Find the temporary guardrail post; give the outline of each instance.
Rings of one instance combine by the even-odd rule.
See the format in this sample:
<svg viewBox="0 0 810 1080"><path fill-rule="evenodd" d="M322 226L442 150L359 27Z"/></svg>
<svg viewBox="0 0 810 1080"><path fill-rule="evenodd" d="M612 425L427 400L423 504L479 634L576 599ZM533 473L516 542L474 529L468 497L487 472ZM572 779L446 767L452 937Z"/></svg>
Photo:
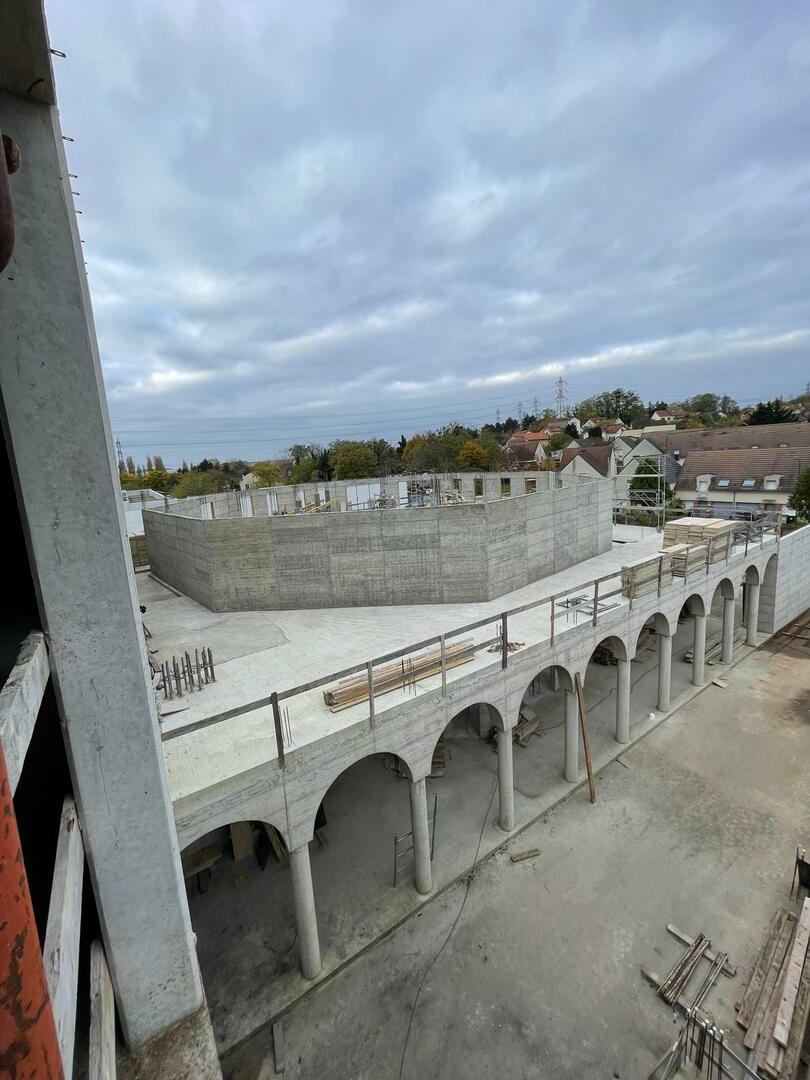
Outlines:
<svg viewBox="0 0 810 1080"><path fill-rule="evenodd" d="M273 692L271 696L271 700L278 754L279 765L283 770L285 767L285 760L281 719L277 693Z"/></svg>
<svg viewBox="0 0 810 1080"><path fill-rule="evenodd" d="M508 660L508 644L507 613L503 612L501 617L502 625L502 667L504 670L507 666Z"/></svg>
<svg viewBox="0 0 810 1080"><path fill-rule="evenodd" d="M594 628L597 624L598 605L599 589L599 582L597 579L594 583L593 612L592 621Z"/></svg>
<svg viewBox="0 0 810 1080"><path fill-rule="evenodd" d="M440 641L441 674L442 684L442 697L446 697L447 683L446 652L445 634L440 634Z"/></svg>
<svg viewBox="0 0 810 1080"><path fill-rule="evenodd" d="M370 659L367 664L368 695L369 699L370 727L373 728L376 726L375 719L374 687L373 668L373 663Z"/></svg>
<svg viewBox="0 0 810 1080"><path fill-rule="evenodd" d="M663 563L663 556L660 556L658 562L658 581L657 594L660 598L662 591Z"/></svg>
<svg viewBox="0 0 810 1080"><path fill-rule="evenodd" d="M550 643L552 647L554 646L555 634L555 597L550 597Z"/></svg>

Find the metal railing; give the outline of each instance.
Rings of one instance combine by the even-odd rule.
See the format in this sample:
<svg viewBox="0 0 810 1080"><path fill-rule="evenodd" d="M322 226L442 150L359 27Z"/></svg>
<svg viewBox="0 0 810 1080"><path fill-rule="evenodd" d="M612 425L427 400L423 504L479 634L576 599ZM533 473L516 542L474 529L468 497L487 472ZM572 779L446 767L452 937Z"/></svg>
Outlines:
<svg viewBox="0 0 810 1080"><path fill-rule="evenodd" d="M395 833L393 840L393 877L392 886L396 888L400 876L414 864L413 830L403 834ZM428 827L430 831L430 860L433 861L434 855L438 795L434 792L433 808L432 813L428 819ZM410 841L410 846L405 846Z"/></svg>
<svg viewBox="0 0 810 1080"><path fill-rule="evenodd" d="M501 646L501 667L507 668L509 655L508 620L517 616L548 607L549 644L553 647L559 634L557 608L575 619L572 629L582 625L578 616L583 615L596 627L599 616L615 609L619 605L606 603L618 595L627 598L632 611L633 597L628 596L622 583L622 567L572 587L440 633L282 691L276 691L256 700L200 719L186 725L162 731L162 740L166 742L260 709L272 708L279 763L284 768L284 726L281 709L282 702L355 675L365 674L368 682L369 720L371 728L376 724L374 676L374 668L435 646L440 647L442 696L446 696L447 668L444 652L448 640L495 623L500 627L497 635L471 645L472 653L479 652L497 643ZM736 557L745 558L758 539L762 549L767 533L778 544L780 527L744 523L734 533L734 542L729 544L725 563ZM687 558L683 576L684 584L705 566L706 576L711 570L711 544L685 545ZM662 582L662 569L668 556L661 554L646 561L659 564L659 597L666 587ZM697 569L689 567L689 553L698 550L707 552ZM603 585L617 581L620 587L604 592ZM735 546L744 543L744 551L734 551ZM670 587L677 588L681 585L673 581ZM577 600L577 605L569 604L572 597Z"/></svg>

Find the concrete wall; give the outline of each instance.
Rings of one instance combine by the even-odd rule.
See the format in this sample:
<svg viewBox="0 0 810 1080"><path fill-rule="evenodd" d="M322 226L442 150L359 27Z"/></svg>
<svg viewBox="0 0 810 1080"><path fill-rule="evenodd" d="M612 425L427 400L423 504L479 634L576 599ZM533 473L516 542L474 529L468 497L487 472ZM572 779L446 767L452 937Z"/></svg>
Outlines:
<svg viewBox="0 0 810 1080"><path fill-rule="evenodd" d="M213 610L263 610L479 601L490 599L610 549L612 496L610 483L599 480L488 502L395 510L202 520L171 513L145 511L145 527L152 573Z"/></svg>
<svg viewBox="0 0 810 1080"><path fill-rule="evenodd" d="M760 600L758 629L763 632L774 633L810 608L810 525L785 535L780 540L778 558L771 558L764 571Z"/></svg>

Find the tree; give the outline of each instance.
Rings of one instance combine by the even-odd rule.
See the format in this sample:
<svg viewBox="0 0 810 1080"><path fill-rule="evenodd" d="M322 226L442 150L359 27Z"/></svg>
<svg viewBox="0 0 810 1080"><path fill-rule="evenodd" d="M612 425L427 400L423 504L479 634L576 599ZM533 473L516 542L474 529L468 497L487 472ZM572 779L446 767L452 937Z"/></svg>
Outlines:
<svg viewBox="0 0 810 1080"><path fill-rule="evenodd" d="M723 395L720 400L720 409L725 416L728 417L737 416L740 412L740 408L737 402L728 395Z"/></svg>
<svg viewBox="0 0 810 1080"><path fill-rule="evenodd" d="M619 387L612 391L606 391L584 400L577 408L577 413L581 418L598 417L609 419L618 418L629 424L636 418L647 418L647 411L640 397L634 392Z"/></svg>
<svg viewBox="0 0 810 1080"><path fill-rule="evenodd" d="M224 475L217 469L210 468L203 470L195 469L183 474L178 483L174 493L176 497L181 498L194 495L200 495L217 493L223 490L226 486Z"/></svg>
<svg viewBox="0 0 810 1080"><path fill-rule="evenodd" d="M132 475L136 475L136 467L133 459L131 455L128 455L126 459L126 472Z"/></svg>
<svg viewBox="0 0 810 1080"><path fill-rule="evenodd" d="M550 436L547 443L547 450L554 452L564 449L572 440L572 436L564 432L560 432Z"/></svg>
<svg viewBox="0 0 810 1080"><path fill-rule="evenodd" d="M162 471L167 471L165 466L164 461L161 455L154 455L154 469Z"/></svg>
<svg viewBox="0 0 810 1080"><path fill-rule="evenodd" d="M487 467L489 460L487 452L476 440L468 440L460 449L457 456L458 463L461 469L466 470L482 470Z"/></svg>
<svg viewBox="0 0 810 1080"><path fill-rule="evenodd" d="M299 465L304 458L310 456L310 447L306 444L294 444L288 448L288 452L295 465Z"/></svg>
<svg viewBox="0 0 810 1080"><path fill-rule="evenodd" d="M602 440L603 436L602 428L598 425L588 429L587 436L589 440Z"/></svg>
<svg viewBox="0 0 810 1080"><path fill-rule="evenodd" d="M803 470L799 476L796 487L788 502L788 506L798 514L798 516L805 520L810 519L810 468Z"/></svg>
<svg viewBox="0 0 810 1080"><path fill-rule="evenodd" d="M151 456L147 454L146 461L146 473L151 472L155 467Z"/></svg>
<svg viewBox="0 0 810 1080"><path fill-rule="evenodd" d="M746 421L746 425L753 426L765 424L785 423L795 421L795 416L792 410L784 407L779 399L764 403L760 402Z"/></svg>
<svg viewBox="0 0 810 1080"><path fill-rule="evenodd" d="M571 439L575 439L579 437L579 432L575 424L572 422L565 426L564 433L568 435Z"/></svg>
<svg viewBox="0 0 810 1080"><path fill-rule="evenodd" d="M120 485L123 490L134 490L140 488L141 482L138 476L133 472L125 471L119 474Z"/></svg>
<svg viewBox="0 0 810 1080"><path fill-rule="evenodd" d="M302 459L298 464L294 465L290 475L290 482L294 484L307 483L320 478L318 474L318 463L315 457L309 456Z"/></svg>
<svg viewBox="0 0 810 1080"><path fill-rule="evenodd" d="M377 458L373 451L367 446L361 442L353 441L345 441L334 444L330 457L336 479L351 479L372 476L377 466Z"/></svg>
<svg viewBox="0 0 810 1080"><path fill-rule="evenodd" d="M271 461L260 461L255 463L251 471L256 478L260 487L271 487L283 483L283 479L281 471L276 463Z"/></svg>
<svg viewBox="0 0 810 1080"><path fill-rule="evenodd" d="M144 479L144 485L148 488L159 492L166 493L174 487L175 481L174 475L165 470L161 470L154 468L146 472Z"/></svg>

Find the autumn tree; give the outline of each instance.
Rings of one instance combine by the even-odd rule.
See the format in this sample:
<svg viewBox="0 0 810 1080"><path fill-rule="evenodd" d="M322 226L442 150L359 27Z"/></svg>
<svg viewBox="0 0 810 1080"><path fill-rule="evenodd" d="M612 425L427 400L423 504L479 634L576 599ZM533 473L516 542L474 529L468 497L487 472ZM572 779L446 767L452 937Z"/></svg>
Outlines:
<svg viewBox="0 0 810 1080"><path fill-rule="evenodd" d="M459 467L464 470L482 470L486 468L489 460L486 450L475 440L467 440L460 449L457 456Z"/></svg>
<svg viewBox="0 0 810 1080"><path fill-rule="evenodd" d="M272 461L260 461L255 463L251 470L257 481L259 487L271 487L283 483L283 477L278 464Z"/></svg>
<svg viewBox="0 0 810 1080"><path fill-rule="evenodd" d="M335 477L339 479L354 479L373 475L377 466L377 459L374 451L362 442L354 441L344 441L334 445L331 452L330 458Z"/></svg>

